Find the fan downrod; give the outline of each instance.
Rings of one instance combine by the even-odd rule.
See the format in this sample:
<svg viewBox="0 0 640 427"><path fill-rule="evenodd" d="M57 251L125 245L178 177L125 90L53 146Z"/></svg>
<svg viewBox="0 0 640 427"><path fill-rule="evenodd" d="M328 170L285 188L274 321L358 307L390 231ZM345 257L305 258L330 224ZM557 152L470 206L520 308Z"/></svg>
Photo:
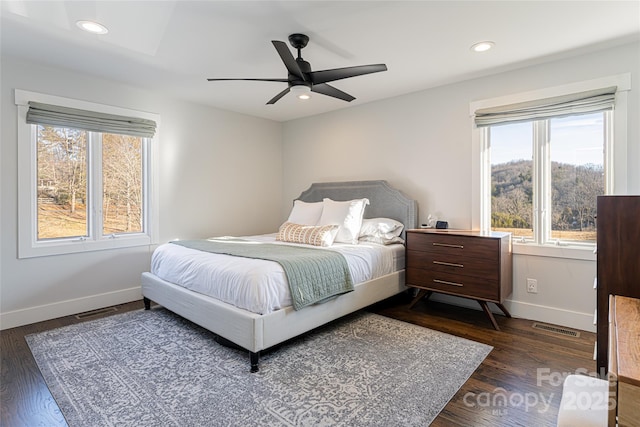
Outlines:
<svg viewBox="0 0 640 427"><path fill-rule="evenodd" d="M288 39L290 43L295 49L299 50L307 46L309 39L310 38L306 35L298 33L293 34L289 35Z"/></svg>

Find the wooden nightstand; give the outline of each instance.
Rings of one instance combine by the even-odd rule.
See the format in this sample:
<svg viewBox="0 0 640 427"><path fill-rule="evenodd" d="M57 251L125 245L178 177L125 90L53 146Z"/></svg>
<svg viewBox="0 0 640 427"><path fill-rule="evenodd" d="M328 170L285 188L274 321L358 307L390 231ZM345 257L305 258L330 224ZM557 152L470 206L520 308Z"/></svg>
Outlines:
<svg viewBox="0 0 640 427"><path fill-rule="evenodd" d="M421 229L406 231L406 284L420 290L408 308L412 308L423 297L428 297L434 292L442 293L474 299L478 302L496 330L500 329L487 304L489 302L495 303L507 317L512 317L503 304L504 300L512 291L511 234L498 232L482 233L475 231Z"/></svg>

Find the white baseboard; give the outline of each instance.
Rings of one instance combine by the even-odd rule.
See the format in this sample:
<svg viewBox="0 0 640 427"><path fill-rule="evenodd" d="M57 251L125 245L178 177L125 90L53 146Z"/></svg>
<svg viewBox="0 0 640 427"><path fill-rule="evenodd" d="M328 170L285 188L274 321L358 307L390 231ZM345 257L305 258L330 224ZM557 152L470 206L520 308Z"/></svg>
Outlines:
<svg viewBox="0 0 640 427"><path fill-rule="evenodd" d="M515 317L533 320L590 332L596 332L593 313L585 313L552 307L538 305L515 301L506 300L504 305L509 304L508 308L513 316Z"/></svg>
<svg viewBox="0 0 640 427"><path fill-rule="evenodd" d="M0 330L2 330L57 318L142 299L141 287L137 286L127 289L33 307L4 313L0 313ZM526 303L506 299L505 305L513 317L521 318L553 324L591 332L596 332L593 323L593 314L583 313L557 308ZM433 294L431 298L436 301L473 309L482 310L475 300L450 296L442 294ZM500 310L492 304L488 304L492 311L498 314L503 314Z"/></svg>
<svg viewBox="0 0 640 427"><path fill-rule="evenodd" d="M595 332L596 330L593 320L593 313L584 313L553 307L538 305L506 299L504 304L513 317L525 319L557 325L590 332ZM442 302L467 308L481 310L480 305L474 300L441 294L433 294L431 299ZM504 314L493 304L489 304L491 311L497 314Z"/></svg>
<svg viewBox="0 0 640 427"><path fill-rule="evenodd" d="M2 330L48 320L120 304L142 299L141 286L80 298L57 302L8 312L4 313L0 313L0 330Z"/></svg>

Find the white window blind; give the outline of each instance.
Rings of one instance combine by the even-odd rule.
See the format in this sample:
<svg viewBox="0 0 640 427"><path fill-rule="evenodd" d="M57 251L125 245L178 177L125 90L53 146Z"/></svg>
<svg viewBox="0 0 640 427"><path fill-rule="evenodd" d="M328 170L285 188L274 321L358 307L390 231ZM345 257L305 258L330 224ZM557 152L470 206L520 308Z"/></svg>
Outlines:
<svg viewBox="0 0 640 427"><path fill-rule="evenodd" d="M486 127L496 125L545 119L555 117L564 117L572 115L612 110L615 102L616 86L549 98L487 108L475 110L475 123L477 127Z"/></svg>
<svg viewBox="0 0 640 427"><path fill-rule="evenodd" d="M119 134L152 138L156 130L156 122L152 120L142 118L117 115L60 106L29 101L29 106L26 119L27 123L32 124L52 125L52 126L73 128L96 132Z"/></svg>

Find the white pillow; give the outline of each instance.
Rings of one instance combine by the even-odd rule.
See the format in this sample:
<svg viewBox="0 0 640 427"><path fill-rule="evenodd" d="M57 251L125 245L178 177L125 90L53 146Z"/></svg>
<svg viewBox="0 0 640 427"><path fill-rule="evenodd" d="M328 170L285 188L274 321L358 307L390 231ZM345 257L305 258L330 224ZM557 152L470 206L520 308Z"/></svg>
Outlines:
<svg viewBox="0 0 640 427"><path fill-rule="evenodd" d="M318 225L326 225L335 224L340 226L334 242L357 244L365 208L369 204L369 200L365 198L346 201L336 201L326 198L323 201L323 209Z"/></svg>
<svg viewBox="0 0 640 427"><path fill-rule="evenodd" d="M374 218L370 219L363 219L359 237L372 236L382 236L386 238L397 237L402 233L404 226L401 222L388 218Z"/></svg>
<svg viewBox="0 0 640 427"><path fill-rule="evenodd" d="M314 226L297 224L288 222L286 222L280 227L276 237L276 241L281 241L327 247L332 245L339 227L336 225Z"/></svg>
<svg viewBox="0 0 640 427"><path fill-rule="evenodd" d="M403 238L397 236L391 237L378 236L369 235L365 236L359 237L359 241L362 242L374 243L382 245L388 245L396 243L402 244L406 243Z"/></svg>
<svg viewBox="0 0 640 427"><path fill-rule="evenodd" d="M294 205L286 222L305 225L316 225L320 219L323 209L323 202L316 202L310 203L299 200L295 200Z"/></svg>

